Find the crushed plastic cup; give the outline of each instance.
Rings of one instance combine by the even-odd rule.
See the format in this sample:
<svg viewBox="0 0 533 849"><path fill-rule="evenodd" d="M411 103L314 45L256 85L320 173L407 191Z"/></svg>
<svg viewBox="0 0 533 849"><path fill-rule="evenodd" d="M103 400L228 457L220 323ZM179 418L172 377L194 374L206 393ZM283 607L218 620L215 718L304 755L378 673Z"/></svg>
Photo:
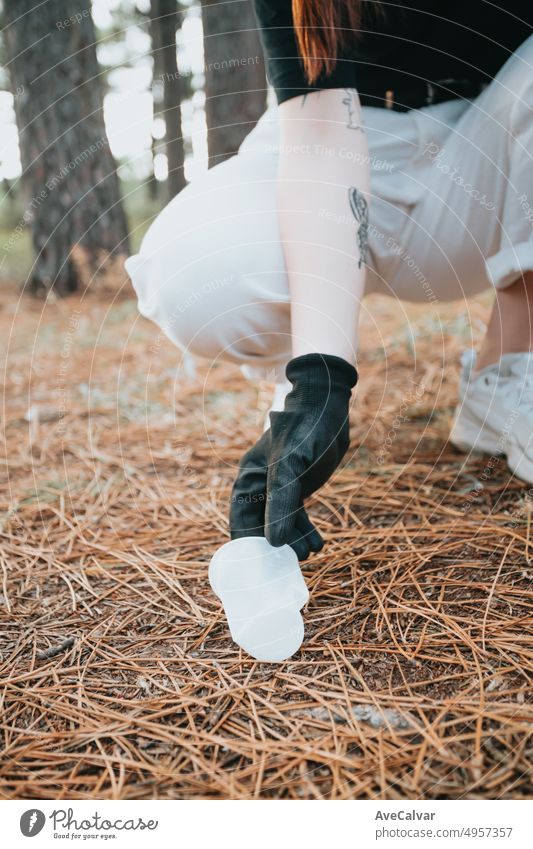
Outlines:
<svg viewBox="0 0 533 849"><path fill-rule="evenodd" d="M309 599L309 593L302 574L296 554L288 545L273 548L264 537L245 537L227 542L214 554L209 567L209 579L211 587L222 603L227 619L232 639L249 654L258 660L276 662L288 659L296 652L302 643L304 635L304 627L301 609Z"/></svg>

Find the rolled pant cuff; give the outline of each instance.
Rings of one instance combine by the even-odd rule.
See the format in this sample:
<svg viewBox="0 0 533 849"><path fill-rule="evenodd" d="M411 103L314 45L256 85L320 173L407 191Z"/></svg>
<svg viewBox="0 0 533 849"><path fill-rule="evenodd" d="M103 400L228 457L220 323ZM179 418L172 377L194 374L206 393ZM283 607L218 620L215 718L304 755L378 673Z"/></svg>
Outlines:
<svg viewBox="0 0 533 849"><path fill-rule="evenodd" d="M503 250L494 255L486 260L486 267L489 278L496 289L504 289L513 283L526 272L533 271L533 240L519 243L511 248Z"/></svg>

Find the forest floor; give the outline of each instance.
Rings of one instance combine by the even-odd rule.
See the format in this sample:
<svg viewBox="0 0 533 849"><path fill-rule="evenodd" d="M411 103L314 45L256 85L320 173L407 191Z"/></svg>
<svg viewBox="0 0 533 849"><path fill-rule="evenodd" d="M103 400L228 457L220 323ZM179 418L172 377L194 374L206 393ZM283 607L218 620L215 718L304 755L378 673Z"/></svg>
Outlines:
<svg viewBox="0 0 533 849"><path fill-rule="evenodd" d="M269 387L248 385L232 365L198 363L195 374L157 330L138 315L133 299L103 293L51 303L5 295L0 302L0 339L6 358L2 435L6 472L1 486L0 587L1 797L34 799L375 798L531 798L533 749L531 500L528 486L511 476L501 458L463 455L446 442L456 397L460 351L480 335L488 300L436 309L427 305L404 312L391 300L372 299L363 318L360 382L352 419L352 447L341 469L308 505L328 545L302 566L311 597L304 611L305 639L300 652L282 664L257 663L231 643L222 608L207 583L208 559L228 537L227 510L230 488L240 454L260 432Z"/></svg>

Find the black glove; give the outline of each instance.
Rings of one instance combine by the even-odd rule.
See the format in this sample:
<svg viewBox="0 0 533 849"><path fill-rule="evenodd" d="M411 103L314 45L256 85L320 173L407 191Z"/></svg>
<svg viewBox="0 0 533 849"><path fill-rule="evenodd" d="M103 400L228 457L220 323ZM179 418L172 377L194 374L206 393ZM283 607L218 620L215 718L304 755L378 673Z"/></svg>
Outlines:
<svg viewBox="0 0 533 849"><path fill-rule="evenodd" d="M274 547L289 543L301 560L306 559L311 551L320 551L324 541L309 519L303 506L303 501L326 482L337 467L349 447L349 400L358 376L354 367L344 359L334 356L313 353L295 358L287 364L286 375L293 387L286 397L284 411L270 413L270 427L243 457L232 492L230 514L231 539L248 536L265 536Z"/></svg>

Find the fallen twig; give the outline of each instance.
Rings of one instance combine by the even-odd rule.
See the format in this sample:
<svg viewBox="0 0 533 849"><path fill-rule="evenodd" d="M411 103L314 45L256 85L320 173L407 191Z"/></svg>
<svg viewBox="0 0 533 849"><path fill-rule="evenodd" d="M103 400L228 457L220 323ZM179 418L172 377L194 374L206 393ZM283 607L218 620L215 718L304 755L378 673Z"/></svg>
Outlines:
<svg viewBox="0 0 533 849"><path fill-rule="evenodd" d="M37 653L37 658L40 660L44 660L52 658L71 648L74 645L75 639L74 637L67 638L61 643L55 646L52 646L44 650Z"/></svg>

